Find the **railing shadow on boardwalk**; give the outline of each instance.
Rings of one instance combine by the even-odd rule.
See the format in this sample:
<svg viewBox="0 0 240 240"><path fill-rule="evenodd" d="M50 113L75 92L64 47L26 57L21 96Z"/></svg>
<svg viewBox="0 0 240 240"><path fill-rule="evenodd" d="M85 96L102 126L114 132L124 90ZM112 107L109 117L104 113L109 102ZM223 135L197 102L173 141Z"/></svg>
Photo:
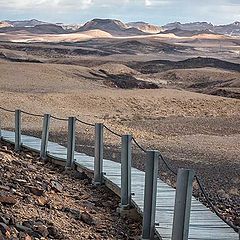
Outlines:
<svg viewBox="0 0 240 240"><path fill-rule="evenodd" d="M49 157L58 161L68 169L73 169L78 168L82 171L88 171L93 173L93 184L98 185L105 184L113 190L111 186L115 187L116 193L120 195L121 199L119 211L126 214L130 211L132 207L135 207L143 217L143 224L142 239L153 239L155 235L163 239L181 240L194 239L239 240L239 229L220 215L208 197L208 195L198 176L190 169L180 169L176 172L171 168L169 164L158 150L150 150L144 149L132 135L121 135L102 123L91 124L75 117L61 118L47 114L42 115L30 113L19 109L15 110L11 110L0 107L1 112L0 117L0 125L4 111L14 115L15 121L14 131L7 131L0 128L0 133L1 139L9 142L15 144L15 151L19 151L23 147L39 152L40 156L43 160ZM76 128L77 123L85 125L95 130L95 135L94 158L83 153L79 153L75 151ZM104 132L107 131L117 137L121 140L121 159L120 163L114 162L103 158L104 148ZM64 122L68 125L67 148L56 143L49 141L49 132L51 119ZM37 117L42 119L42 138L37 138L22 134L22 113L30 116ZM158 170L159 160L163 163L171 173L177 177L176 191L158 178ZM135 144L146 156L145 169L145 173L137 169L132 167L132 144ZM203 205L192 196L193 182L195 179L204 197L212 212Z"/></svg>

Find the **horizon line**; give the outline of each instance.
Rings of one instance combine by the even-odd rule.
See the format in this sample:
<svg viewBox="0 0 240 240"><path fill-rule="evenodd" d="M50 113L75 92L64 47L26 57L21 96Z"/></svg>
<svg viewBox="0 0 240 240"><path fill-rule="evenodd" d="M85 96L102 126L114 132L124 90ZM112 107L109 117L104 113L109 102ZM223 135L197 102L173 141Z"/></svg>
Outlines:
<svg viewBox="0 0 240 240"><path fill-rule="evenodd" d="M197 21L187 21L183 22L179 21L172 21L162 25L160 24L156 24L142 20L137 20L125 21L120 19L114 18L99 18L95 17L97 18L92 18L89 20L88 20L81 22L74 22L70 23L59 21L52 21L42 20L35 18L31 18L27 19L23 18L15 19L8 19L0 20L0 22L13 21L30 21L34 20L42 22L50 23L55 24L69 24L67 25L76 24L84 24L88 22L96 19L107 20L115 20L120 21L127 24L128 23L141 22L157 26L162 26L173 23L187 24L190 23L206 23L211 24L214 26L227 25L235 23L240 23L239 19L231 22L218 24L216 24L212 23L214 22L201 20Z"/></svg>

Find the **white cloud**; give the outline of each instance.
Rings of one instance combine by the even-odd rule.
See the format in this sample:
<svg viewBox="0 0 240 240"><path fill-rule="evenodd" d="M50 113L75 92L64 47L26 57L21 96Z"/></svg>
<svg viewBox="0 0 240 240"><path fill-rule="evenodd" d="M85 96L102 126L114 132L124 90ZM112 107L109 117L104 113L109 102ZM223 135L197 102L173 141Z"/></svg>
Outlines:
<svg viewBox="0 0 240 240"><path fill-rule="evenodd" d="M152 4L153 3L149 0L145 0L145 6L151 6Z"/></svg>
<svg viewBox="0 0 240 240"><path fill-rule="evenodd" d="M204 0L198 1L200 0L0 0L0 20L9 18L13 19L36 18L53 21L67 21L76 22L85 21L95 17L104 18L117 18L128 21L141 20L157 23L166 23L170 21L180 21L184 22L193 21L209 21L216 23L232 22L240 19L240 0L220 0L214 1Z"/></svg>
<svg viewBox="0 0 240 240"><path fill-rule="evenodd" d="M20 0L22 1L16 0L10 0L6 2L5 0L0 0L0 8L12 8L17 10L18 9L26 9L33 8L31 9L40 8L52 8L50 7L59 8L69 7L76 8L85 9L89 7L93 4L93 0L77 0L79 1L73 0Z"/></svg>
<svg viewBox="0 0 240 240"><path fill-rule="evenodd" d="M144 2L145 7L146 6L154 6L168 4L174 1L172 0L118 0L120 1L112 0L20 0L22 1L16 0L10 0L6 1L4 0L0 0L0 5L1 7L10 8L27 8L37 6L48 6L52 7L53 6L58 7L71 6L79 8L80 5L82 9L83 8L87 8L91 6L96 6L94 7L105 5L114 6L131 4L140 5Z"/></svg>
<svg viewBox="0 0 240 240"><path fill-rule="evenodd" d="M82 1L81 5L82 4L81 8L84 9L86 9L90 7L93 3L93 1L91 0L82 0Z"/></svg>
<svg viewBox="0 0 240 240"><path fill-rule="evenodd" d="M156 6L167 5L171 4L175 1L171 0L145 0L144 2L146 7Z"/></svg>

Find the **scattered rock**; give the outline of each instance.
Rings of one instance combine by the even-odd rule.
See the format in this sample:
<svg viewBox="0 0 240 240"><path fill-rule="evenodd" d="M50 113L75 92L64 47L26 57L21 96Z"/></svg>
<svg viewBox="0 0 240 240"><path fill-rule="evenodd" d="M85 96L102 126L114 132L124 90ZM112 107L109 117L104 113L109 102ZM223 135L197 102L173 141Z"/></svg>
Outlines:
<svg viewBox="0 0 240 240"><path fill-rule="evenodd" d="M18 231L24 232L29 234L32 235L33 233L32 229L21 224L16 224L15 226Z"/></svg>
<svg viewBox="0 0 240 240"><path fill-rule="evenodd" d="M38 205L43 206L45 206L49 201L50 200L45 197L41 196L37 198L37 201Z"/></svg>
<svg viewBox="0 0 240 240"><path fill-rule="evenodd" d="M49 226L47 229L49 233L49 237L55 239L64 239L64 236L62 232L53 226Z"/></svg>
<svg viewBox="0 0 240 240"><path fill-rule="evenodd" d="M33 186L27 186L27 187L30 191L32 193L37 196L42 196L44 192L44 190Z"/></svg>
<svg viewBox="0 0 240 240"><path fill-rule="evenodd" d="M28 182L26 180L22 179L14 179L14 182L19 183L20 185L24 185Z"/></svg>
<svg viewBox="0 0 240 240"><path fill-rule="evenodd" d="M32 239L28 234L23 232L19 232L18 236L19 240L32 240Z"/></svg>
<svg viewBox="0 0 240 240"><path fill-rule="evenodd" d="M113 204L110 206L106 203L106 209L98 208L95 203L100 202L105 202L115 197L108 198L106 192L102 189L97 187L91 188L90 180L85 173L78 173L76 170L66 173L64 168L59 168L50 164L39 163L35 157L31 158L25 158L25 151L19 152L21 153L7 156L10 160L2 161L0 168L0 207L1 211L0 218L0 240L28 240L75 239L112 239L116 236L116 239L123 239L118 230L121 220L117 218L117 214L110 217L111 211ZM98 232L91 227L96 225L96 220L99 216L103 223L102 228L107 230ZM17 203L17 207L11 207L7 204L14 204ZM103 197L103 201L100 201L99 194ZM126 236L132 235L127 233ZM115 224L116 220L119 223Z"/></svg>
<svg viewBox="0 0 240 240"><path fill-rule="evenodd" d="M221 198L229 198L229 195L222 189L221 189L217 191L218 196Z"/></svg>
<svg viewBox="0 0 240 240"><path fill-rule="evenodd" d="M38 224L33 226L33 230L41 235L41 236L46 237L47 237L49 233L48 230L48 229L45 225L41 224Z"/></svg>
<svg viewBox="0 0 240 240"><path fill-rule="evenodd" d="M7 195L3 194L5 195L0 195L0 202L4 204L9 204L13 205L17 203L17 200L15 196L11 194L5 194Z"/></svg>
<svg viewBox="0 0 240 240"><path fill-rule="evenodd" d="M237 217L234 221L234 225L236 226L240 226L240 217Z"/></svg>
<svg viewBox="0 0 240 240"><path fill-rule="evenodd" d="M63 191L63 187L58 181L52 180L51 179L51 183L50 181L52 189L57 192L62 192Z"/></svg>
<svg viewBox="0 0 240 240"><path fill-rule="evenodd" d="M9 224L9 220L8 217L2 216L0 216L0 222L5 224Z"/></svg>
<svg viewBox="0 0 240 240"><path fill-rule="evenodd" d="M87 212L85 211L81 213L81 220L85 223L89 225L95 225L96 223L92 216Z"/></svg>
<svg viewBox="0 0 240 240"><path fill-rule="evenodd" d="M85 172L82 172L74 171L72 174L73 177L80 180L85 180L85 179L89 180L90 179L91 180L87 175Z"/></svg>
<svg viewBox="0 0 240 240"><path fill-rule="evenodd" d="M61 209L65 212L70 213L72 217L76 220L81 220L81 214L79 210L73 209L66 207L68 208L65 208Z"/></svg>
<svg viewBox="0 0 240 240"><path fill-rule="evenodd" d="M11 188L8 186L0 185L0 190L9 191L10 191Z"/></svg>
<svg viewBox="0 0 240 240"><path fill-rule="evenodd" d="M4 223L0 223L0 229L2 234L8 238L10 237L11 233L11 229Z"/></svg>

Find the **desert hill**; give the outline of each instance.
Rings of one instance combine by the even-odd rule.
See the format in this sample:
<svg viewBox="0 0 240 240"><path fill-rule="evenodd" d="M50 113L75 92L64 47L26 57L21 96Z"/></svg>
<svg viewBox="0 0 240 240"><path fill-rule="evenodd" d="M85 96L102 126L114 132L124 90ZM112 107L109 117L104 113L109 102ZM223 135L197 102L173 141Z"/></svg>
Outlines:
<svg viewBox="0 0 240 240"><path fill-rule="evenodd" d="M68 32L65 30L60 26L58 26L54 24L43 24L41 25L37 25L33 27L8 27L0 28L0 33L14 32L18 32L23 31L28 33L37 34L63 34Z"/></svg>
<svg viewBox="0 0 240 240"><path fill-rule="evenodd" d="M49 23L37 20L36 19L20 21L8 21L8 20L0 22L0 33L5 33L14 32L16 36L23 31L32 34L65 34L80 33L93 30L99 30L108 34L110 34L114 37L131 37L136 36L141 37L148 36L152 36L155 34L165 34L165 37L188 37L197 36L205 34L225 35L236 36L240 36L240 22L235 22L230 24L224 25L213 25L212 23L202 22L184 23L176 22L167 24L162 27L144 22L134 22L124 23L119 20L111 19L97 19L97 18L83 24L79 24Z"/></svg>
<svg viewBox="0 0 240 240"><path fill-rule="evenodd" d="M106 19L94 19L86 23L81 27L80 26L79 31L86 31L98 29L109 33L116 36L125 36L139 35L143 35L147 34L145 33L140 30L136 28L130 28L125 24L118 20Z"/></svg>
<svg viewBox="0 0 240 240"><path fill-rule="evenodd" d="M14 26L9 23L5 21L0 21L0 28L12 27Z"/></svg>
<svg viewBox="0 0 240 240"><path fill-rule="evenodd" d="M172 22L174 23L169 23L163 26L164 29L167 30L179 29L183 30L192 31L198 30L196 31L209 30L213 30L213 24L205 22L196 22L188 23Z"/></svg>
<svg viewBox="0 0 240 240"><path fill-rule="evenodd" d="M176 29L188 31L209 31L218 34L230 35L235 36L239 36L240 34L240 22L236 21L236 22L230 24L222 25L213 25L212 23L202 22L183 23L177 22L167 24L163 26L163 29L168 30L172 30Z"/></svg>
<svg viewBox="0 0 240 240"><path fill-rule="evenodd" d="M215 33L209 30L186 30L178 28L173 28L175 29L167 30L166 30L162 32L159 33L162 34L174 34L175 36L186 37L190 37L203 34L212 34L216 35Z"/></svg>
<svg viewBox="0 0 240 240"><path fill-rule="evenodd" d="M158 33L163 29L159 26L143 22L130 22L126 24L128 25L127 26L136 28L140 30L141 31L149 33Z"/></svg>
<svg viewBox="0 0 240 240"><path fill-rule="evenodd" d="M208 58L198 57L196 58L190 58L185 60L179 61L160 60L156 60L144 62L133 62L128 64L128 66L142 73L155 73L169 70L174 69L186 69L197 68L212 67L222 69L235 71L240 72L240 64L238 63L234 63L213 58Z"/></svg>
<svg viewBox="0 0 240 240"><path fill-rule="evenodd" d="M69 31L69 32L78 30L82 25L83 27L83 24L70 24L60 23L56 23L56 25L60 26L65 30Z"/></svg>
<svg viewBox="0 0 240 240"><path fill-rule="evenodd" d="M34 27L38 25L47 24L49 23L41 21L34 19L30 19L32 20L15 21L11 21L7 20L6 22L14 27Z"/></svg>
<svg viewBox="0 0 240 240"><path fill-rule="evenodd" d="M231 35L236 36L240 36L240 22L238 21L235 22L231 24L225 25L220 25L215 27L214 30L215 32L223 34Z"/></svg>

